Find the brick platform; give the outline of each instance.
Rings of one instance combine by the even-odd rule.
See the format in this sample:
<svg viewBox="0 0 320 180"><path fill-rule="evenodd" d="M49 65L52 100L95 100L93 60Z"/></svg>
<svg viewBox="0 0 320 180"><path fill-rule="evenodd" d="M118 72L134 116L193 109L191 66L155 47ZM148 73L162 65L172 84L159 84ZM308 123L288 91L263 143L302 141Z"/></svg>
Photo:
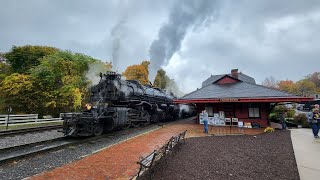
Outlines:
<svg viewBox="0 0 320 180"><path fill-rule="evenodd" d="M136 163L140 156L146 156L155 149L157 149L163 145L171 136L174 136L187 129L187 137L206 136L203 132L203 125L195 124L193 120L190 119L167 125L161 128L125 141L115 145L79 160L63 166L56 168L51 171L42 173L30 178L35 180L58 179L129 179L135 175L138 171L139 166ZM240 129L233 127L230 131L230 127L215 127L213 128L209 128L209 134L219 134L238 133ZM246 129L242 132L246 134L258 134L263 132L263 129Z"/></svg>

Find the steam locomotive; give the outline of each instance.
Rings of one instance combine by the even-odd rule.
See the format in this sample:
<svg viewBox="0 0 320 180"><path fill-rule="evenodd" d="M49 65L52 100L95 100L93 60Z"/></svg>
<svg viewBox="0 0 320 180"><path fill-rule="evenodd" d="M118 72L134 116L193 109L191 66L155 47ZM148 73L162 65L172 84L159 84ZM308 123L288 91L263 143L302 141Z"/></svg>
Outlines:
<svg viewBox="0 0 320 180"><path fill-rule="evenodd" d="M67 113L62 115L63 123L63 128L62 132L67 136L98 136L104 134L102 133L118 129L133 127L149 124L151 122L157 122L177 119L179 115L179 107L173 104L174 97L165 93L161 90L157 88L154 88L150 85L141 85L137 80L122 80L121 75L114 72L108 72L105 74L100 73L101 78L99 83L90 89L91 94L90 99L90 103L85 106L88 108L80 113Z"/></svg>

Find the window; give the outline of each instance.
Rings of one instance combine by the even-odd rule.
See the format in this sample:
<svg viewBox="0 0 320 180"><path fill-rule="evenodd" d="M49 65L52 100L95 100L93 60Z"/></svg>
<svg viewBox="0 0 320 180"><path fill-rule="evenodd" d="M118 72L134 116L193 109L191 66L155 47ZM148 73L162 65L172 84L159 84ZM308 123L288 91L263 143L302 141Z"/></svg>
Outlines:
<svg viewBox="0 0 320 180"><path fill-rule="evenodd" d="M205 109L207 112L209 117L210 115L210 117L213 116L213 107L209 106L206 106Z"/></svg>
<svg viewBox="0 0 320 180"><path fill-rule="evenodd" d="M260 110L258 104L250 103L248 107L249 107L249 117L252 118L256 118L260 117Z"/></svg>

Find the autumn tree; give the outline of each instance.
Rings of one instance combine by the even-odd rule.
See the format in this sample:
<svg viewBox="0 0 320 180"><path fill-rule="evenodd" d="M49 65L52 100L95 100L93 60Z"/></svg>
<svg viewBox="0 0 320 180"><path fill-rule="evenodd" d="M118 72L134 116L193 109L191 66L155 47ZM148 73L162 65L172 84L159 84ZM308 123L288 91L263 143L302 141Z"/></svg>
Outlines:
<svg viewBox="0 0 320 180"><path fill-rule="evenodd" d="M294 93L296 89L296 87L295 83L291 80L280 80L282 81L278 81L277 85L280 90L290 93Z"/></svg>
<svg viewBox="0 0 320 180"><path fill-rule="evenodd" d="M1 105L1 109L3 113L5 111L6 106L11 106L13 109L15 113L27 112L31 113L35 112L38 108L38 104L34 101L35 94L34 90L35 90L34 82L31 76L22 74L15 73L8 76L0 83L0 99L2 100Z"/></svg>
<svg viewBox="0 0 320 180"><path fill-rule="evenodd" d="M149 69L150 61L145 60L141 62L141 65L145 67L149 75L148 67Z"/></svg>
<svg viewBox="0 0 320 180"><path fill-rule="evenodd" d="M25 73L31 68L36 66L40 64L40 58L45 57L43 56L51 55L59 51L57 48L45 46L37 46L25 45L27 46L23 46L17 47L18 46L13 46L11 50L4 55L7 61L11 66L13 72L21 73Z"/></svg>
<svg viewBox="0 0 320 180"><path fill-rule="evenodd" d="M267 78L262 82L262 85L273 89L277 89L278 87L277 86L277 82L273 76L271 76Z"/></svg>
<svg viewBox="0 0 320 180"><path fill-rule="evenodd" d="M144 85L145 84L149 84L148 75L148 67L150 63L149 61L144 61L139 65L134 65L127 67L127 68L123 73L122 75L126 77L127 80L136 80L140 82L140 83Z"/></svg>
<svg viewBox="0 0 320 180"><path fill-rule="evenodd" d="M142 65L134 65L127 67L127 69L123 73L122 75L126 77L127 80L136 80L140 82L142 84L148 84L148 73L146 68Z"/></svg>

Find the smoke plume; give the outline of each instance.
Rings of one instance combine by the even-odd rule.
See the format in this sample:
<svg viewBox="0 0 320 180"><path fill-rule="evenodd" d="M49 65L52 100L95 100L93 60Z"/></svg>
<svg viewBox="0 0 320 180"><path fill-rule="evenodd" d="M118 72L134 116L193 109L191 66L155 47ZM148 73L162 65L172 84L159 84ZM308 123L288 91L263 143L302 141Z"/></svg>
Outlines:
<svg viewBox="0 0 320 180"><path fill-rule="evenodd" d="M175 3L170 12L168 22L161 27L158 33L158 38L152 42L149 51L151 61L149 73L149 81L154 82L157 70L162 66L167 65L168 61L170 60L174 53L180 50L182 41L184 39L188 29L191 27L196 26L202 24L213 16L214 8L215 1L211 0L186 0L181 3Z"/></svg>
<svg viewBox="0 0 320 180"><path fill-rule="evenodd" d="M123 14L120 18L119 20L112 29L111 31L112 47L112 63L114 71L118 71L119 69L119 60L120 50L122 46L122 42L124 35L125 37L126 29L126 25L128 18L128 2L126 2L127 6L122 14Z"/></svg>
<svg viewBox="0 0 320 180"><path fill-rule="evenodd" d="M166 84L166 89L165 87L166 93L171 94L172 94L177 98L179 98L185 95L179 88L176 83L173 79L169 79Z"/></svg>

